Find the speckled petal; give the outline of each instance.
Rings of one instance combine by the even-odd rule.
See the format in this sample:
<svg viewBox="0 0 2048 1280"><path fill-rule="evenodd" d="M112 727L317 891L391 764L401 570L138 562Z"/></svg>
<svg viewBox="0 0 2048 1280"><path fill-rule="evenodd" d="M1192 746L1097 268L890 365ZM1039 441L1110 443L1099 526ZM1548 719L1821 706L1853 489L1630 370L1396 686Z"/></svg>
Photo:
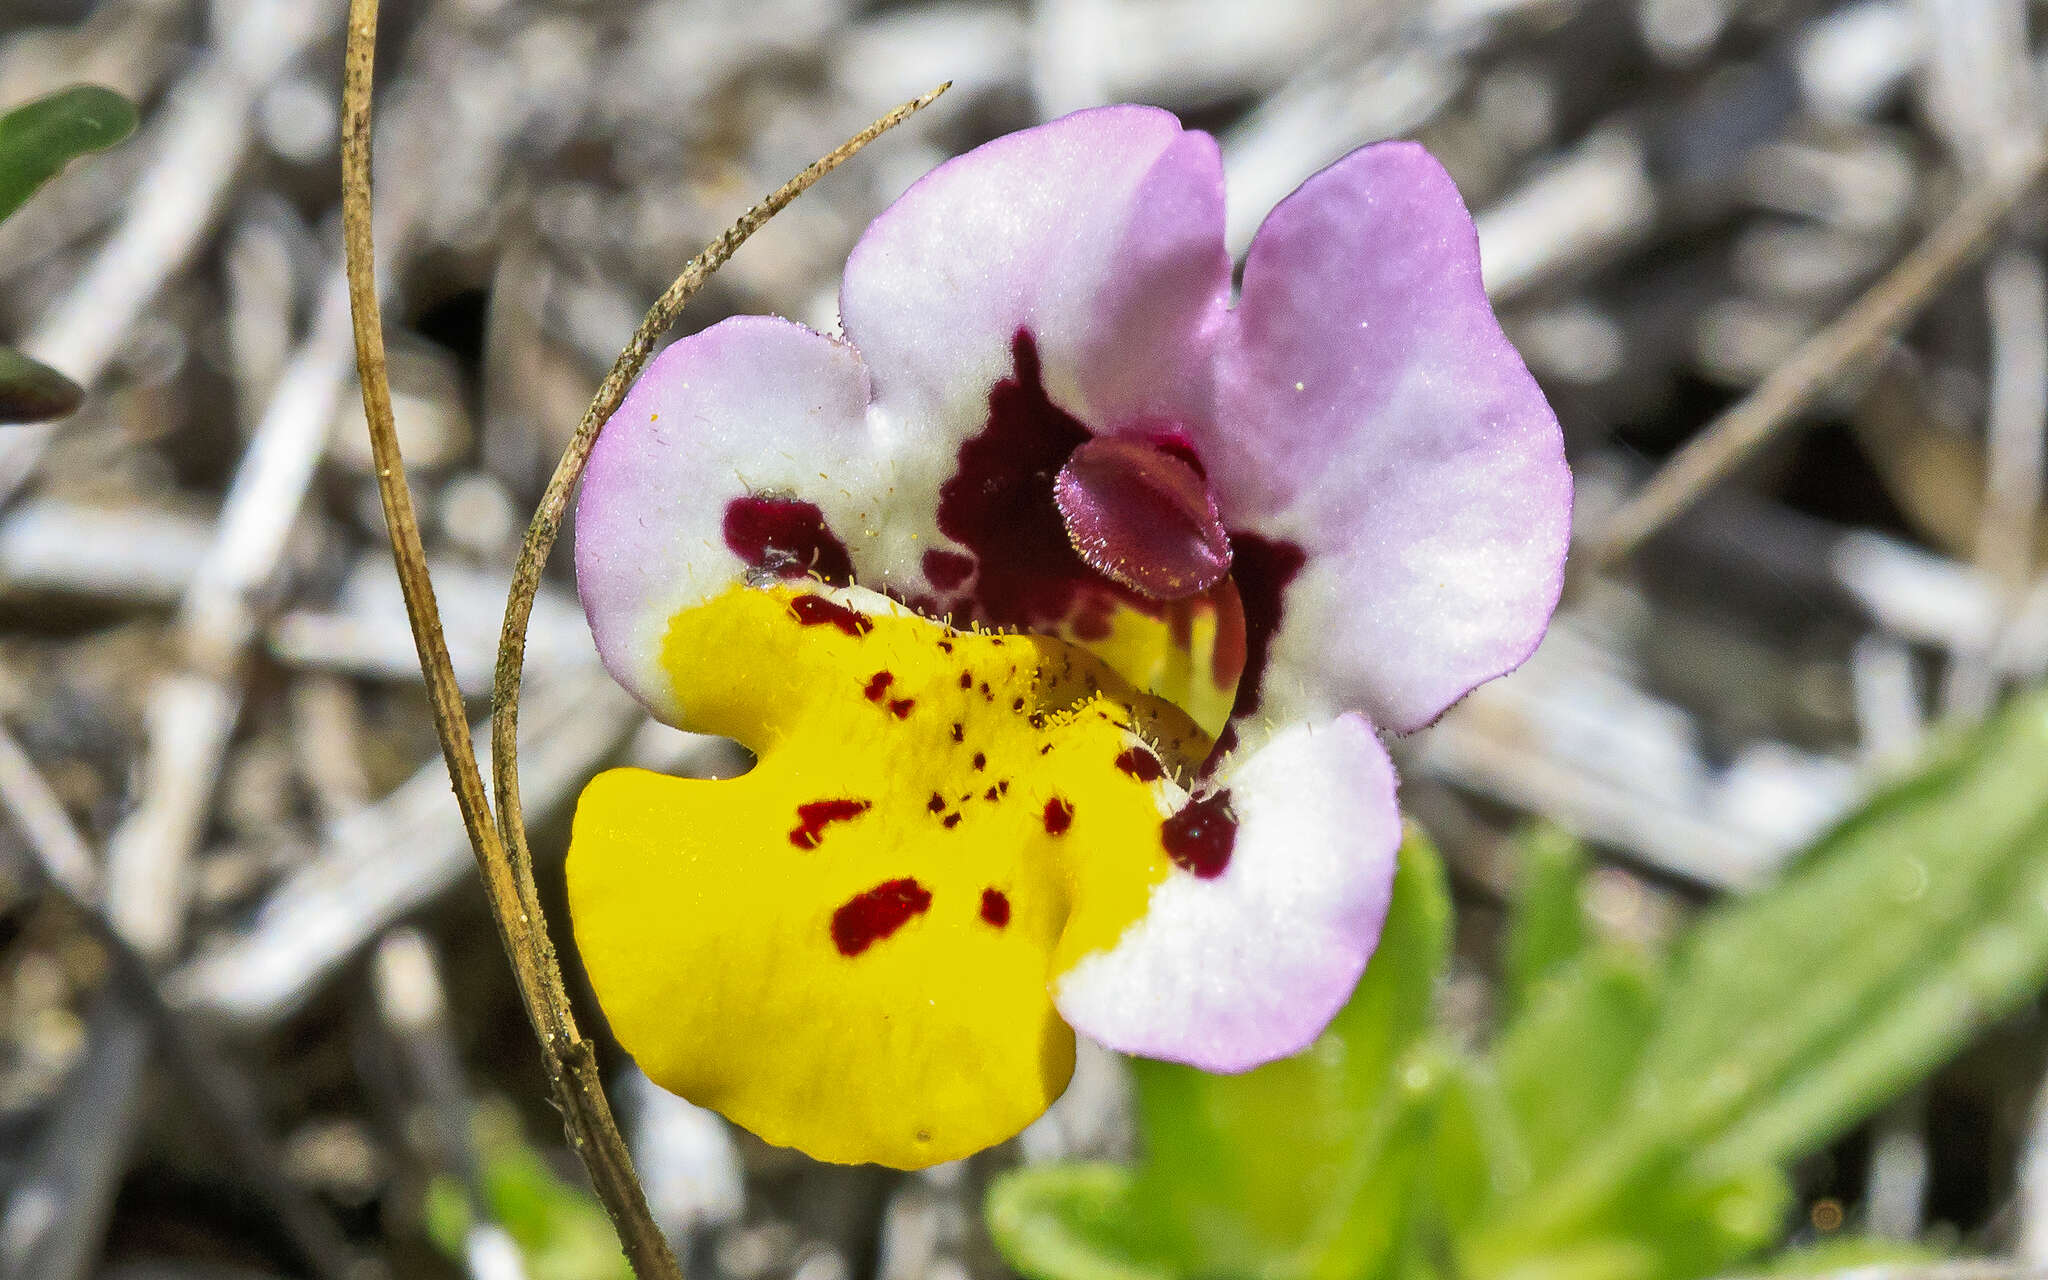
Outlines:
<svg viewBox="0 0 2048 1280"><path fill-rule="evenodd" d="M736 317L676 342L655 358L600 434L588 463L576 509L575 554L578 588L601 655L614 676L662 718L683 725L689 720L658 665L663 633L676 613L733 585L756 560L775 559L787 570L830 577L865 531L902 516L880 505L889 499L885 465L869 446L865 418L869 387L859 355L848 345L775 317ZM801 501L815 506L817 536L806 538ZM785 533L779 553L772 525L779 514Z"/></svg>
<svg viewBox="0 0 2048 1280"><path fill-rule="evenodd" d="M1250 250L1220 376L1223 434L1201 443L1227 524L1299 547L1306 560L1286 588L1261 692L1260 714L1280 721L1353 709L1398 732L1426 725L1473 686L1517 666L1538 643L1557 600L1569 527L1570 485L1559 427L1534 380L1499 328L1483 291L1473 225L1448 174L1417 144L1387 143L1361 149L1311 178L1268 216Z"/></svg>
<svg viewBox="0 0 2048 1280"><path fill-rule="evenodd" d="M1245 1070L1306 1048L1348 998L1377 943L1388 904L1401 830L1392 767L1369 726L1353 715L1319 726L1291 725L1253 753L1227 762L1212 786L1226 792L1237 826L1219 874L1213 861L1193 872L1184 864L1153 888L1147 911L1110 949L1087 956L1055 979L1054 998L1062 1017L1078 1030L1116 1050L1226 1072Z"/></svg>
<svg viewBox="0 0 2048 1280"><path fill-rule="evenodd" d="M1073 1036L1054 1010L1047 977L1065 959L1111 948L1155 900L1153 886L1177 874L1159 832L1178 795L1164 769L1199 732L1178 711L1133 693L1105 667L1056 639L954 631L858 586L832 592L810 581L736 585L678 614L664 634L661 666L689 698L694 722L745 743L759 759L744 776L712 783L620 768L598 776L579 801L565 870L578 949L613 1030L651 1079L775 1141L828 1160L912 1168L964 1156L1014 1135L1062 1091L1072 1064Z"/></svg>

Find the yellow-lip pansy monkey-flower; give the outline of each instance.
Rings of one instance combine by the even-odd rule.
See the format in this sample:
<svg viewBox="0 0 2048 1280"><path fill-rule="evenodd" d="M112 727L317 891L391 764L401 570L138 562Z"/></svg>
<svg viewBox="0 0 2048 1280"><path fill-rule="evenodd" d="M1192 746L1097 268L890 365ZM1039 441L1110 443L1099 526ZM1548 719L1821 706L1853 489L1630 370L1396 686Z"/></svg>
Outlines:
<svg viewBox="0 0 2048 1280"><path fill-rule="evenodd" d="M1065 1088L1077 1031L1123 1052L1237 1072L1303 1049L1345 1001L1378 942L1401 831L1381 733L1414 730L1533 650L1558 599L1571 489L1556 420L1486 304L1471 221L1441 166L1412 143L1371 145L1316 174L1272 212L1252 244L1234 305L1217 145L1158 109L1088 110L987 144L925 176L865 232L844 270L841 338L776 318L739 317L677 342L655 360L597 439L576 510L578 588L608 669L667 723L737 739L759 757L746 776L713 783L618 769L593 780L578 806L566 874L576 940L614 1032L655 1082L818 1159L917 1167L966 1155L1016 1134Z"/></svg>

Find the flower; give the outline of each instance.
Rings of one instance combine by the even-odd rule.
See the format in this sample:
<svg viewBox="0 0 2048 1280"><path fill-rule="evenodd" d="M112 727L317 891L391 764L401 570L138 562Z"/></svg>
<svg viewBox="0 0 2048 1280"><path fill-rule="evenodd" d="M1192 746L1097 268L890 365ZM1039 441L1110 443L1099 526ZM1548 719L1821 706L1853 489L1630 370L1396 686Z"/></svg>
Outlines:
<svg viewBox="0 0 2048 1280"><path fill-rule="evenodd" d="M759 756L751 773L716 783L617 769L592 781L577 810L567 874L576 940L615 1033L653 1079L762 1135L828 1160L916 1167L964 1155L1017 1133L1064 1089L1077 1030L1117 1050L1235 1072L1303 1049L1344 1003L1378 940L1400 835L1392 769L1375 732L1417 730L1476 684L1515 667L1539 641L1560 589L1570 489L1557 422L1485 302L1473 226L1447 174L1415 144L1370 145L1315 175L1273 211L1253 242L1233 306L1217 144L1162 111L1126 105L1083 112L997 140L937 168L874 222L849 256L841 292L843 340L773 317L736 317L672 344L650 367L597 440L577 507L578 584L600 652L612 673L669 724L738 739Z"/></svg>

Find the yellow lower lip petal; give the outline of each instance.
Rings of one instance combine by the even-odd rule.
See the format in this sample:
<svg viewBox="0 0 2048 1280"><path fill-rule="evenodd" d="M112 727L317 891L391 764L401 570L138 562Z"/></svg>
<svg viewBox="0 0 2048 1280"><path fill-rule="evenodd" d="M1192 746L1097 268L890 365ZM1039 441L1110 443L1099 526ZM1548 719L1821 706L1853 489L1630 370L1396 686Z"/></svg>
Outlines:
<svg viewBox="0 0 2048 1280"><path fill-rule="evenodd" d="M728 734L757 751L759 764L741 779L711 783L618 769L593 780L578 806L567 869L576 941L616 1034L654 1080L775 1142L826 1160L913 1168L963 1156L1013 1136L1061 1093L1072 1067L1073 1039L1048 997L1048 980L1122 937L1171 868L1158 832L1182 792L1132 752L1173 763L1201 760L1209 739L1175 708L1131 691L1104 663L1056 639L959 633L865 593L737 586L673 619L663 655L692 729Z"/></svg>

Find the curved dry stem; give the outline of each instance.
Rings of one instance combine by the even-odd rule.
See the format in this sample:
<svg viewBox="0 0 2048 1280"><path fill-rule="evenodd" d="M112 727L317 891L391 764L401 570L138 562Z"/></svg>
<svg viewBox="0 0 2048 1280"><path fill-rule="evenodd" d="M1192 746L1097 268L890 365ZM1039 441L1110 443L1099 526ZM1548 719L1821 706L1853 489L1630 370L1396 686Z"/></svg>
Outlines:
<svg viewBox="0 0 2048 1280"><path fill-rule="evenodd" d="M371 92L378 0L349 0L342 125L342 197L346 270L363 400L393 553L443 753L492 912L526 1010L539 1038L550 1086L572 1146L585 1166L636 1274L646 1280L681 1280L667 1240L653 1220L603 1092L591 1046L576 1031L565 990L538 912L514 875L487 803L464 708L446 645L392 417L382 329L375 291L370 178Z"/></svg>
<svg viewBox="0 0 2048 1280"><path fill-rule="evenodd" d="M2008 216L2048 170L2048 144L2038 142L2010 170L1969 190L1923 240L1831 323L1809 338L1746 396L1703 428L1610 516L1591 540L1590 559L1597 568L1617 565L1809 409L1856 361L1893 336L1993 242Z"/></svg>
<svg viewBox="0 0 2048 1280"><path fill-rule="evenodd" d="M660 339L711 275L759 228L817 181L880 136L937 99L951 85L949 81L883 115L832 152L813 163L743 215L690 262L650 309L606 376L551 477L522 544L512 580L495 668L492 708L492 763L499 835L528 910L539 916L520 799L516 760L518 703L528 622L546 560L556 540L569 499L603 424L615 411ZM550 968L556 966L552 946L543 929L539 938Z"/></svg>

